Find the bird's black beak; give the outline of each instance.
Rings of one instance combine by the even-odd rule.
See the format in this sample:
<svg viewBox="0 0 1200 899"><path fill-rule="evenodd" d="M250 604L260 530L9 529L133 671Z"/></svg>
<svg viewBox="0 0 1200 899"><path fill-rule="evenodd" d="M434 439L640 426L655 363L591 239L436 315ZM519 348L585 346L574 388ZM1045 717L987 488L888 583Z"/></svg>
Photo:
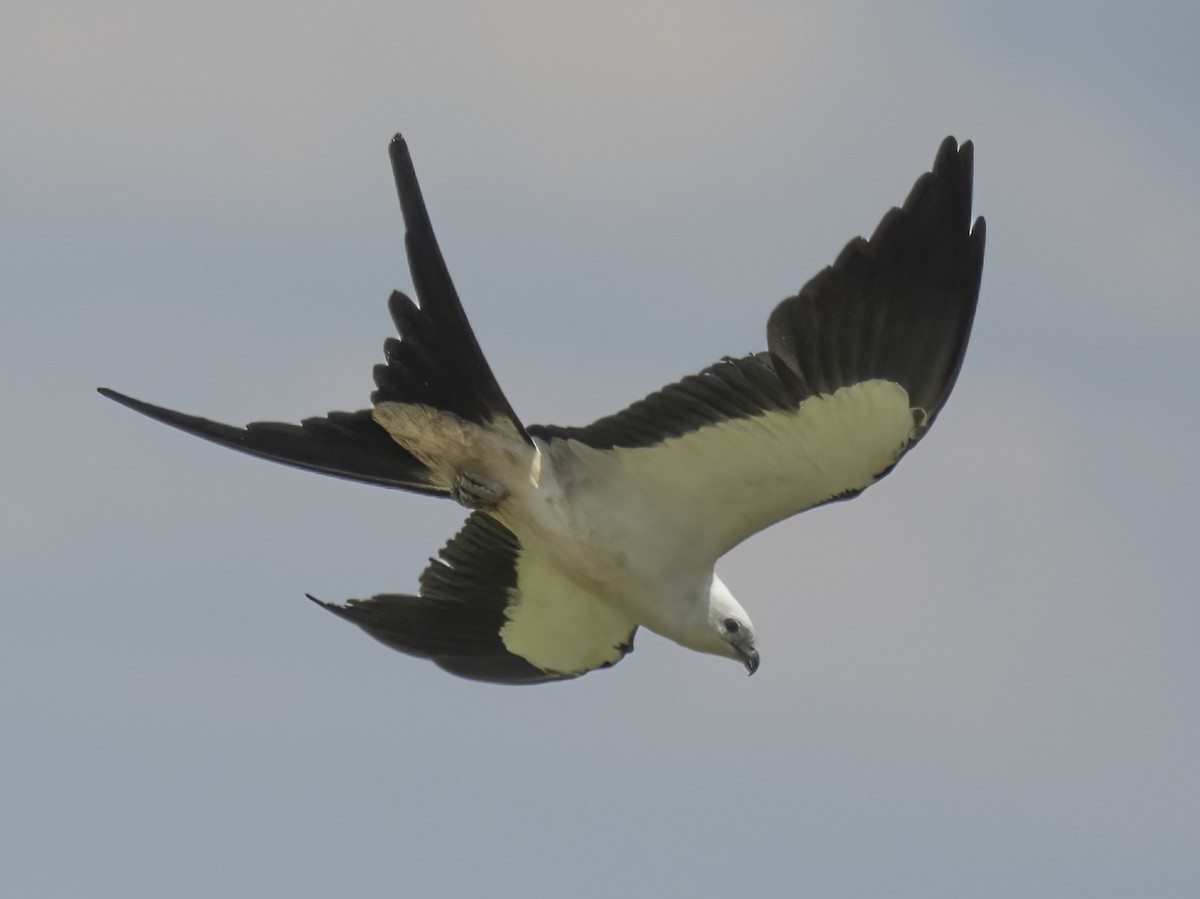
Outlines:
<svg viewBox="0 0 1200 899"><path fill-rule="evenodd" d="M752 675L758 670L760 663L760 656L756 649L751 649L740 653L744 664L750 675Z"/></svg>

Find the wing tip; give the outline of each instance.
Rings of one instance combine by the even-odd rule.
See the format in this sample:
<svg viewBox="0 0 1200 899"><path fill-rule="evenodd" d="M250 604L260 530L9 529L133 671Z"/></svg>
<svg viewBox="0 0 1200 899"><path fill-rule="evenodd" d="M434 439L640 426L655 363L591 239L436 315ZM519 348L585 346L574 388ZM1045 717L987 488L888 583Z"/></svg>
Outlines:
<svg viewBox="0 0 1200 899"><path fill-rule="evenodd" d="M388 151L396 188L406 226L409 232L418 231L422 238L433 242L432 230L410 152L406 140L397 132L389 142Z"/></svg>
<svg viewBox="0 0 1200 899"><path fill-rule="evenodd" d="M135 398L106 387L98 387L97 392L102 396L143 415L166 424L179 427L179 420L191 417Z"/></svg>
<svg viewBox="0 0 1200 899"><path fill-rule="evenodd" d="M942 140L936 153L933 169L937 170L957 163L970 171L973 166L974 145L972 140L967 139L960 142L955 136L949 135Z"/></svg>
<svg viewBox="0 0 1200 899"><path fill-rule="evenodd" d="M328 610L332 610L339 607L336 603L328 603L308 593L305 593L305 597L317 605Z"/></svg>
<svg viewBox="0 0 1200 899"><path fill-rule="evenodd" d="M402 158L409 154L406 139L398 132L393 135L389 142L389 154L394 162L398 156Z"/></svg>

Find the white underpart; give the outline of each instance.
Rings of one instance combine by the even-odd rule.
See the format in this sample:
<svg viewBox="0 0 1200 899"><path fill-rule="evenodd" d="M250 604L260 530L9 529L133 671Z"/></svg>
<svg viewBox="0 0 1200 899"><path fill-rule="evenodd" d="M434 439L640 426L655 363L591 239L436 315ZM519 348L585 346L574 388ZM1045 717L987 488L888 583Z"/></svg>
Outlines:
<svg viewBox="0 0 1200 899"><path fill-rule="evenodd" d="M625 607L593 592L588 585L605 580L615 567L601 564L602 556L584 554L556 514L545 515L548 496L557 495L556 489L539 490L543 461L540 447L526 443L509 420L501 417L485 428L447 412L418 404L381 403L373 409L373 419L433 472L436 481L449 489L460 473L487 479L507 488L508 498L494 514L518 537L521 546L516 565L517 584L500 635L506 649L545 670L563 673L581 673L619 660L637 622Z"/></svg>
<svg viewBox="0 0 1200 899"><path fill-rule="evenodd" d="M594 449L576 441L523 442L513 429L482 427L427 407L379 404L374 419L448 485L459 472L486 477L505 485L510 494L494 514L520 541L516 592L500 636L508 650L549 671L579 673L620 658L619 647L637 624L690 647L710 651L709 595L716 559L750 535L778 521L844 493L865 488L898 459L914 435L914 413L903 386L879 378L808 399L793 410L723 421L645 448Z"/></svg>
<svg viewBox="0 0 1200 899"><path fill-rule="evenodd" d="M540 489L514 496L514 507L501 517L526 546L538 545L553 565L589 594L621 608L636 622L683 645L698 648L711 641L708 602L715 561L740 541L773 523L849 491L864 488L898 459L913 436L914 416L906 390L896 383L875 379L807 400L794 410L720 422L646 448L594 449L576 441L552 441L545 451Z"/></svg>

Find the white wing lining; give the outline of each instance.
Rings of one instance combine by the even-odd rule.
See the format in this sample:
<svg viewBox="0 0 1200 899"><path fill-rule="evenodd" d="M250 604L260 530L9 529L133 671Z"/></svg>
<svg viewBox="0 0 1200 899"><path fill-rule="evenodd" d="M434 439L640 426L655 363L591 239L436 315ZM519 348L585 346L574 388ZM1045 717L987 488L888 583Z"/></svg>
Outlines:
<svg viewBox="0 0 1200 899"><path fill-rule="evenodd" d="M749 536L778 521L839 496L864 489L889 470L906 449L914 433L914 414L905 388L889 380L875 379L844 387L831 394L809 397L795 409L721 421L650 447L611 449L624 476L681 528L679 537L698 558L714 561Z"/></svg>

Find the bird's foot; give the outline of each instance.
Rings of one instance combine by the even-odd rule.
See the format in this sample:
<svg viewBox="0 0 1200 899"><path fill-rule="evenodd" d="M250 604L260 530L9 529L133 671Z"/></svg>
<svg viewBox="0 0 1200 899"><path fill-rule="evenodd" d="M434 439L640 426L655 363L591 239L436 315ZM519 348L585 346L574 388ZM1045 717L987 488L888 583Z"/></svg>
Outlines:
<svg viewBox="0 0 1200 899"><path fill-rule="evenodd" d="M486 511L494 509L509 496L509 491L501 483L480 478L469 474L459 473L455 477L450 493L452 499L469 509Z"/></svg>

